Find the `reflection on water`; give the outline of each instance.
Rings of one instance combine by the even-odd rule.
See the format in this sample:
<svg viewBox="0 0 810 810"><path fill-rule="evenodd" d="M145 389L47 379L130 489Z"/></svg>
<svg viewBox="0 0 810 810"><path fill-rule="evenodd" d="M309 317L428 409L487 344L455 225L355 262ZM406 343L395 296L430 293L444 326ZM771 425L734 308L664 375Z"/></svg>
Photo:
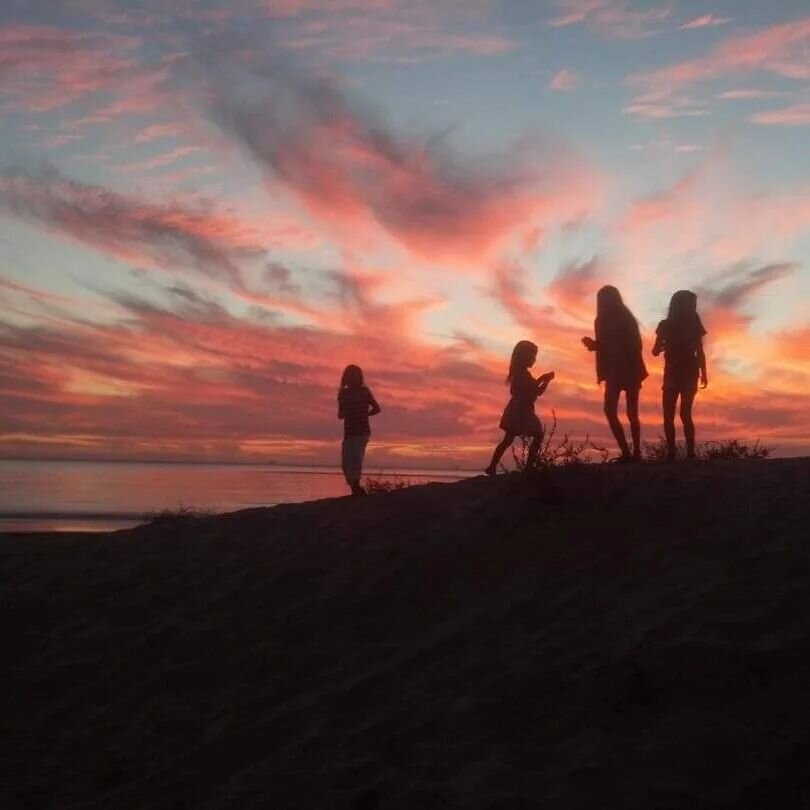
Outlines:
<svg viewBox="0 0 810 810"><path fill-rule="evenodd" d="M0 461L0 531L105 531L132 526L158 512L183 508L214 512L223 512L259 506L343 496L348 492L340 471L335 468L270 466L49 461ZM463 471L431 471L427 470L379 471L370 468L369 473L376 477L394 477L398 475L416 482L458 479L470 474Z"/></svg>

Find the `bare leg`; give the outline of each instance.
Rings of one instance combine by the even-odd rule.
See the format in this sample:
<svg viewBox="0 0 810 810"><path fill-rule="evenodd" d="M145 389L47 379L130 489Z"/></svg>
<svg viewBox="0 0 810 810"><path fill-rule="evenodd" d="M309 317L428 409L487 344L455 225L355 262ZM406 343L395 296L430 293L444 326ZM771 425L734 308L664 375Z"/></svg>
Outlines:
<svg viewBox="0 0 810 810"><path fill-rule="evenodd" d="M490 464L485 470L486 474L491 476L496 474L498 464L503 454L511 445L515 438L515 434L507 433L505 432L504 437L500 443L495 447Z"/></svg>
<svg viewBox="0 0 810 810"><path fill-rule="evenodd" d="M620 392L618 387L606 381L605 385L604 406L604 411L611 431L619 446L622 456L629 457L629 450L623 428L618 418L618 401Z"/></svg>
<svg viewBox="0 0 810 810"><path fill-rule="evenodd" d="M641 427L639 415L639 402L640 388L626 390L626 412L630 424L633 446L633 457L637 460L641 458Z"/></svg>
<svg viewBox="0 0 810 810"><path fill-rule="evenodd" d="M694 392L683 392L681 395L680 416L683 426L688 458L695 458L695 428L692 416L692 411L695 394Z"/></svg>
<svg viewBox="0 0 810 810"><path fill-rule="evenodd" d="M666 388L663 392L662 402L663 412L663 424L667 447L667 459L674 460L676 455L675 446L675 428L674 423L676 402L678 396L678 392Z"/></svg>
<svg viewBox="0 0 810 810"><path fill-rule="evenodd" d="M542 435L534 435L528 451L526 469L530 470L534 468L536 460L540 450L542 441Z"/></svg>

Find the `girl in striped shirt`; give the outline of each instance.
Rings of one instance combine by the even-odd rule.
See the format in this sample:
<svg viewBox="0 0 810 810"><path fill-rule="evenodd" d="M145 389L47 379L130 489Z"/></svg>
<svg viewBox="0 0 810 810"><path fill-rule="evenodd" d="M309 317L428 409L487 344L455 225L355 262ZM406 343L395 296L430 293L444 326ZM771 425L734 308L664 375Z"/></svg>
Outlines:
<svg viewBox="0 0 810 810"><path fill-rule="evenodd" d="M347 366L343 372L338 393L338 418L344 421L344 437L342 445L342 470L353 495L366 495L365 491L360 484L364 454L370 435L369 417L378 414L381 409L369 388L365 386L363 373L360 367L352 364Z"/></svg>

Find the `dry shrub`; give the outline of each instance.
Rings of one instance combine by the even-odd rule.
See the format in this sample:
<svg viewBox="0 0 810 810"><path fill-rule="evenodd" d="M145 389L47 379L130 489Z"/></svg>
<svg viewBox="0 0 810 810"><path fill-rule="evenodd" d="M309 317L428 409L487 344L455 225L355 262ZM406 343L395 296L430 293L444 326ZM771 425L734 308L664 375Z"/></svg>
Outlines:
<svg viewBox="0 0 810 810"><path fill-rule="evenodd" d="M552 409L552 422L549 429L545 430L535 466L539 468L550 468L556 466L565 466L577 464L598 463L605 463L608 459L610 451L606 448L595 444L587 434L582 441L574 441L567 432L557 438L557 430L558 426L556 412ZM512 445L511 450L516 469L520 471L526 469L530 439L521 436L517 451Z"/></svg>
<svg viewBox="0 0 810 810"><path fill-rule="evenodd" d="M703 460L726 459L744 459L767 458L773 454L775 448L763 445L758 438L753 444L737 439L707 441L696 445L696 457ZM662 461L666 459L668 450L665 438L660 436L655 442L644 442L643 451L643 458L648 461ZM685 457L685 448L683 443L679 441L676 444L676 457Z"/></svg>
<svg viewBox="0 0 810 810"><path fill-rule="evenodd" d="M384 493L407 488L414 484L410 479L398 477L392 478L376 477L378 478L364 477L363 486L367 494L371 495Z"/></svg>

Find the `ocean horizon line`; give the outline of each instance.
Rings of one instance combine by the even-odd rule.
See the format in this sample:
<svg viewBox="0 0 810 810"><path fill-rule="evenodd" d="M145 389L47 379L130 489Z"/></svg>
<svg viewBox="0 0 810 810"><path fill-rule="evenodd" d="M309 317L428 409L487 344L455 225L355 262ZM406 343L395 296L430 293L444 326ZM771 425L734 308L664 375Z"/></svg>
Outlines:
<svg viewBox="0 0 810 810"><path fill-rule="evenodd" d="M93 458L81 457L73 458L0 456L0 462L45 463L72 463L138 465L163 465L205 467L248 467L282 469L286 472L298 471L305 473L317 472L342 474L340 464L312 463L299 463L275 461L204 460L158 459ZM479 470L473 467L421 466L377 465L367 464L363 475L399 475L406 473L417 475L442 475L446 477L467 473L480 474Z"/></svg>

